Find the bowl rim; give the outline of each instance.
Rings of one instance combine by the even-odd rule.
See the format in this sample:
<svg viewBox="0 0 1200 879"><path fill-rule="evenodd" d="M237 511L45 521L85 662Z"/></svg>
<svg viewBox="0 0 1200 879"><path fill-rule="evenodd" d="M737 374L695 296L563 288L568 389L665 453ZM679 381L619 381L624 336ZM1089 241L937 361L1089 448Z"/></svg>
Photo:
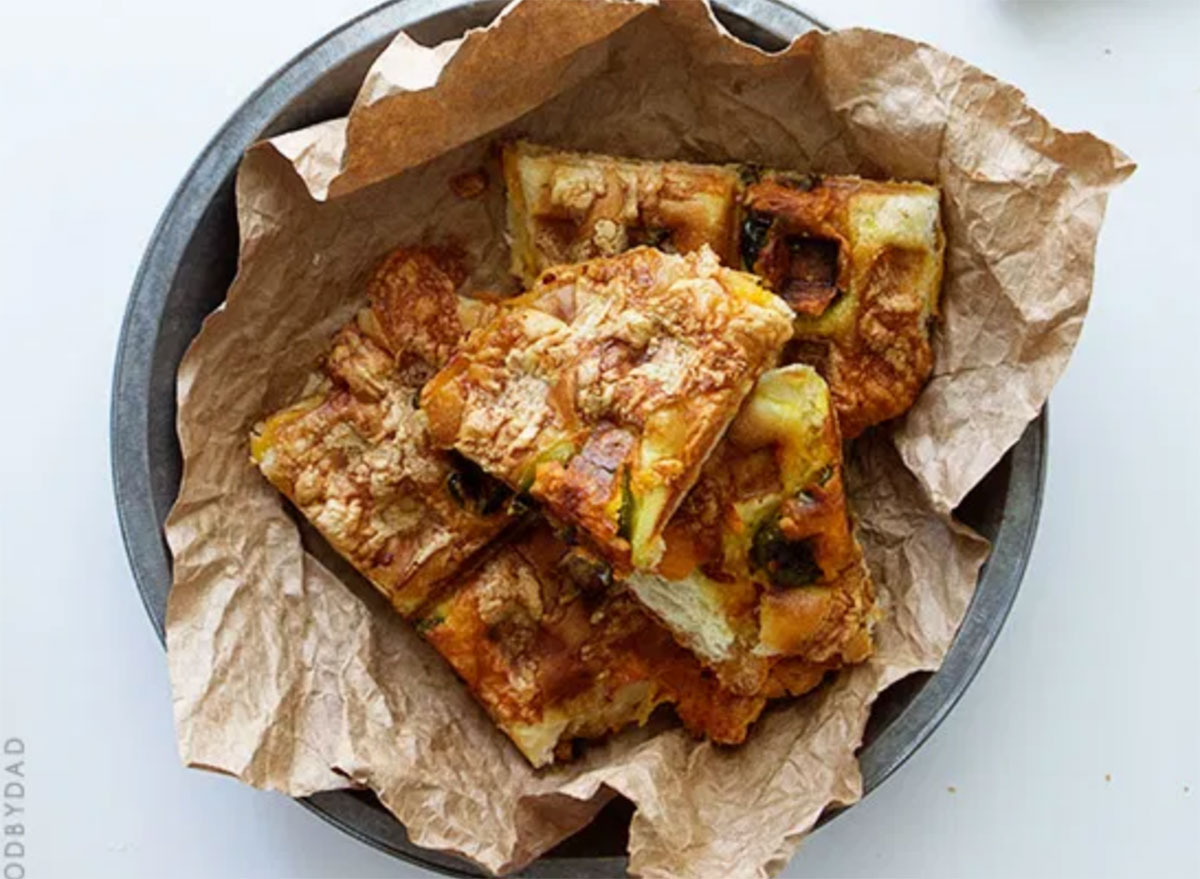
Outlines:
<svg viewBox="0 0 1200 879"><path fill-rule="evenodd" d="M164 314L166 297L187 247L209 204L234 172L246 146L258 139L275 117L335 65L417 22L477 3L472 0L390 0L351 19L297 53L249 95L207 143L179 183L152 232L132 286L121 327L114 366L110 415L110 445L113 488L123 543L142 602L161 643L165 644L165 596L170 584L170 557L161 528L164 512L156 507L152 489L148 413L151 368ZM990 555L981 570L976 592L944 661L880 735L859 753L864 797L896 771L918 750L956 705L989 654L1015 600L1037 530L1045 481L1048 417L1044 408L1008 453L1010 476L1004 509ZM425 868L452 875L482 875L470 863L448 853L421 848L409 842L399 821L385 834L364 829L364 813L372 808L343 790L296 799L326 821L364 843ZM714 0L714 5L754 23L778 36L790 36L811 28L830 30L821 21L778 0ZM610 875L625 868L626 858L605 856L581 858L541 857L520 873L527 876ZM827 811L826 820L846 810Z"/></svg>

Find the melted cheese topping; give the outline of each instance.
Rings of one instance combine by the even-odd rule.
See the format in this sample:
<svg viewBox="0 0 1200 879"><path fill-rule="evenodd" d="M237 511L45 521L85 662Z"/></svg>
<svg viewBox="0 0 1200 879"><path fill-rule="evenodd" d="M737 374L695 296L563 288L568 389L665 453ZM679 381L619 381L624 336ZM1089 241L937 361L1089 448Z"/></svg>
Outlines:
<svg viewBox="0 0 1200 879"><path fill-rule="evenodd" d="M766 372L758 381L666 533L667 550L655 570L634 572L627 581L634 595L682 644L714 668L721 682L735 692L751 695L795 688L798 680L817 681L821 676L808 668L784 685L773 679L773 667L784 658L825 669L869 655L873 593L862 555L850 529L841 484L841 448L827 386L811 366L793 365ZM809 586L783 586L765 567L758 541L764 532L773 540L799 542L798 556L811 570ZM779 557L788 564L788 550Z"/></svg>
<svg viewBox="0 0 1200 879"><path fill-rule="evenodd" d="M461 299L454 293L460 273L445 252L402 248L387 256L368 285L371 304L336 334L303 399L265 418L250 435L250 457L275 487L293 503L330 543L406 615L416 612L440 583L504 528L510 518L499 509L483 514L452 495L447 486L455 471L448 457L429 443L427 415L414 405L422 381L448 358L467 327L485 315L490 306Z"/></svg>
<svg viewBox="0 0 1200 879"><path fill-rule="evenodd" d="M437 443L454 448L512 486L543 502L556 517L583 530L618 567L652 566L662 552L661 532L757 376L771 363L790 334L790 313L782 303L757 287L750 276L722 269L708 250L680 257L641 247L618 257L548 271L530 293L503 304L493 322L475 332L461 351L425 387L421 399Z"/></svg>
<svg viewBox="0 0 1200 879"><path fill-rule="evenodd" d="M707 246L729 265L735 252L738 177L735 168L637 160L559 151L521 141L506 145L503 155L504 175L508 192L508 226L512 244L512 272L530 286L546 268L616 254L645 243L678 253L691 253Z"/></svg>

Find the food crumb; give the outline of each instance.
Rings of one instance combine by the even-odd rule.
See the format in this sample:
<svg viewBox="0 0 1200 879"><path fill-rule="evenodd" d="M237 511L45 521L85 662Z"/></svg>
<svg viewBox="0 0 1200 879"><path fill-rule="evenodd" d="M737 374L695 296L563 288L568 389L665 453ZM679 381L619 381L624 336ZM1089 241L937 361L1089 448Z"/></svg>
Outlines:
<svg viewBox="0 0 1200 879"><path fill-rule="evenodd" d="M453 176L449 182L450 188L459 198L468 199L475 199L487 189L488 179L484 171L479 169Z"/></svg>
<svg viewBox="0 0 1200 879"><path fill-rule="evenodd" d="M1111 782L1112 778L1110 773L1106 773L1105 776L1105 781L1107 782Z"/></svg>
<svg viewBox="0 0 1200 879"><path fill-rule="evenodd" d="M1112 52L1111 48L1105 48L1104 50L1104 54L1106 55L1110 55L1113 53Z"/></svg>
<svg viewBox="0 0 1200 879"><path fill-rule="evenodd" d="M951 794L956 794L957 790L955 786L947 786L947 792Z"/></svg>

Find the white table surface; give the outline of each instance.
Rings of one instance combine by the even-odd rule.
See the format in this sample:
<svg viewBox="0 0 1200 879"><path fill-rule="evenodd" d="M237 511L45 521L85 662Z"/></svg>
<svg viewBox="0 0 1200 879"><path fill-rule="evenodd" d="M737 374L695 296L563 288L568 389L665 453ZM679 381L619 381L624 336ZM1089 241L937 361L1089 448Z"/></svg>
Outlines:
<svg viewBox="0 0 1200 879"><path fill-rule="evenodd" d="M878 792L807 842L787 876L1200 876L1200 680L1197 545L1200 541L1198 443L1200 295L1197 159L1200 153L1200 3L950 3L920 8L904 3L809 0L806 7L833 25L871 25L928 40L1023 88L1060 127L1093 130L1126 150L1142 167L1112 198L1099 250L1092 310L1072 364L1053 396L1049 473L1040 533L1020 596L994 651L961 704L921 751ZM393 877L427 875L347 838L284 798L178 765L163 655L137 597L121 546L111 498L107 439L110 368L127 291L153 225L192 158L245 95L300 48L363 8L360 0L140 0L25 2L0 1L0 424L0 739L24 739L23 863L29 877Z"/></svg>

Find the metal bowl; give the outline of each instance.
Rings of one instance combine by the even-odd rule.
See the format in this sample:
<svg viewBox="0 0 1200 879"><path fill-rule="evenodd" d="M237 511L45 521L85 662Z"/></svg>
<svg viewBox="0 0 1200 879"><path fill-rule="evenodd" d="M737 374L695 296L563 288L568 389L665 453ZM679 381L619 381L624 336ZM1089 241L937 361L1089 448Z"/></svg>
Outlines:
<svg viewBox="0 0 1200 879"><path fill-rule="evenodd" d="M131 292L117 351L111 418L111 446L115 494L124 541L136 581L152 623L162 639L172 566L161 528L179 487L181 464L175 429L175 376L180 359L207 314L220 304L234 275L238 248L233 189L234 171L245 149L260 138L346 114L369 65L399 28L426 45L457 37L468 28L487 24L501 8L500 0L395 0L362 15L307 48L251 95L205 148L175 192L149 244ZM990 650L1015 597L1034 538L1042 494L1047 423L1044 413L959 508L957 515L993 542L994 548L960 630L939 672L907 677L882 694L873 709L860 755L866 793L874 789L916 751L962 695ZM412 845L402 825L369 793L342 791L314 795L300 802L343 831L396 856L451 875L482 875L465 860ZM624 874L630 803L619 799L603 811L595 822L528 867L521 875L537 877L598 877ZM824 25L776 0L716 0L717 16L734 35L767 49L783 48L795 35Z"/></svg>

